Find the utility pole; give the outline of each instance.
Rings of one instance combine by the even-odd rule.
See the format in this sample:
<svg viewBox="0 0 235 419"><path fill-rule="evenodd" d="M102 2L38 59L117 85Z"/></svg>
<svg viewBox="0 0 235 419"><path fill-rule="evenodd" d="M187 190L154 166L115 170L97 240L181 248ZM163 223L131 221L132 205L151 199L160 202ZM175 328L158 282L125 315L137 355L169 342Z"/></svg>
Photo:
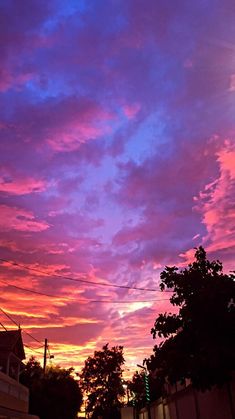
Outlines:
<svg viewBox="0 0 235 419"><path fill-rule="evenodd" d="M48 342L47 338L45 338L44 350L44 354L43 369L45 375L46 368L47 356Z"/></svg>

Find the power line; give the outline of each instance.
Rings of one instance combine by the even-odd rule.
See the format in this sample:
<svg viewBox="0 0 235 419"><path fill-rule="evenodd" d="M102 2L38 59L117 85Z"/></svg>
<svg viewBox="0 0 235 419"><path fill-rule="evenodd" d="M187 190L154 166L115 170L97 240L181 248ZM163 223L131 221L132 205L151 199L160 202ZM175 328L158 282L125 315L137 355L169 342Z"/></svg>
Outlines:
<svg viewBox="0 0 235 419"><path fill-rule="evenodd" d="M7 331L7 329L0 321L0 324L5 331Z"/></svg>
<svg viewBox="0 0 235 419"><path fill-rule="evenodd" d="M17 266L18 267L29 271L33 271L51 277L53 277L65 279L70 281L86 283L86 284L90 284L98 286L112 287L124 289L140 290L141 291L159 292L161 290L153 289L149 288L133 287L126 285L109 284L100 282L91 281L83 279L73 278L71 277L58 274L51 274L45 271L39 269L26 266L6 259L0 258L0 261L7 263L13 266ZM167 290L165 291L169 292L173 291Z"/></svg>
<svg viewBox="0 0 235 419"><path fill-rule="evenodd" d="M141 300L121 300L123 301L117 300L104 300L100 299L92 300L86 299L88 300L82 299L77 299L73 297L65 297L52 294L45 293L33 290L28 288L22 287L17 286L9 283L2 280L0 280L0 282L1 282L11 287L24 291L39 295L46 296L50 298L54 298L61 299L69 301L74 301L84 303L113 303L117 304L130 303L143 303L147 302L164 301L168 301L170 297L161 299Z"/></svg>
<svg viewBox="0 0 235 419"><path fill-rule="evenodd" d="M50 363L53 362L50 360L54 358L54 355L51 355L50 350L49 344L47 344L47 350Z"/></svg>
<svg viewBox="0 0 235 419"><path fill-rule="evenodd" d="M71 298L67 297L64 297L51 294L45 293L38 291L37 291L23 287L20 287L9 283L5 281L0 279L0 282L5 284L11 287L21 290L29 292L40 295L49 297L69 300Z"/></svg>
<svg viewBox="0 0 235 419"><path fill-rule="evenodd" d="M1 308L0 309L16 326L17 324L12 317L8 314ZM44 345L41 346L35 349L35 348L33 348L26 344L24 344L24 346L30 349L35 352L39 353L36 349L39 349L44 347ZM43 343L41 342L35 338L30 334L24 330L25 329L20 328L22 331L35 340L40 343ZM7 331L6 327L1 323L0 324L1 326Z"/></svg>
<svg viewBox="0 0 235 419"><path fill-rule="evenodd" d="M161 299L143 300L124 300L120 301L114 300L85 300L84 302L94 303L98 303L117 304L123 304L140 303L148 303L158 301L169 301L169 298L164 298L166 299Z"/></svg>
<svg viewBox="0 0 235 419"><path fill-rule="evenodd" d="M12 323L13 323L26 334L30 337L37 342L41 344L42 342L40 341L29 333L27 332L17 324L13 318L5 311L1 308L0 309L0 310L8 319L12 321Z"/></svg>
<svg viewBox="0 0 235 419"><path fill-rule="evenodd" d="M41 355L41 351L40 353L37 349L44 348L44 345L41 346L35 349L24 343L24 346L31 350L32 351L36 353ZM16 325L18 326L17 324L12 317L1 308L0 307L0 311L10 320ZM24 330L25 329L20 328L22 331L37 342L39 343L43 343L41 342L29 333ZM6 327L1 323L0 324L6 331L7 331Z"/></svg>
<svg viewBox="0 0 235 419"><path fill-rule="evenodd" d="M24 330L23 328L22 331L30 337L37 342L41 344L43 342L41 341L40 341L32 335Z"/></svg>
<svg viewBox="0 0 235 419"><path fill-rule="evenodd" d="M41 355L43 354L40 352L36 349L35 349L24 343L24 346L34 352Z"/></svg>
<svg viewBox="0 0 235 419"><path fill-rule="evenodd" d="M1 308L0 307L0 311L11 321L19 328L19 324L16 323L12 317L8 314Z"/></svg>

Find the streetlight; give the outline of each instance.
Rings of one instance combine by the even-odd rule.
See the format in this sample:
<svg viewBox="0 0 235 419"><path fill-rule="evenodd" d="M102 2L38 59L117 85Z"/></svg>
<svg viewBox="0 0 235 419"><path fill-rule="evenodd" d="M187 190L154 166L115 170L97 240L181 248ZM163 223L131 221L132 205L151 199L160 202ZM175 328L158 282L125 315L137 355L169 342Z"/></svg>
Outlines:
<svg viewBox="0 0 235 419"><path fill-rule="evenodd" d="M150 402L150 396L149 379L149 375L147 371L147 368L139 364L137 364L138 367L144 370L144 381L145 387L146 401L148 413L148 419L151 419Z"/></svg>
<svg viewBox="0 0 235 419"><path fill-rule="evenodd" d="M138 364L137 365L138 367L144 369L146 372L147 370L147 368L142 365Z"/></svg>

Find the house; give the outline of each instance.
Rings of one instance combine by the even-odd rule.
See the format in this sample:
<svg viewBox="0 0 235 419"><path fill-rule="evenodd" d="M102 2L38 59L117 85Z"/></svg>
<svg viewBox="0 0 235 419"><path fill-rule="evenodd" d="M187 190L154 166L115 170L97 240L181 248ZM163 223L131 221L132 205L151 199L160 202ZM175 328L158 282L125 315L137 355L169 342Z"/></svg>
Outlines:
<svg viewBox="0 0 235 419"><path fill-rule="evenodd" d="M20 373L23 369L24 365L22 361L25 359L25 354L20 328L19 330L5 331L0 331L0 419L38 419L37 417L28 414L29 396L29 391L26 387L19 383L19 377Z"/></svg>

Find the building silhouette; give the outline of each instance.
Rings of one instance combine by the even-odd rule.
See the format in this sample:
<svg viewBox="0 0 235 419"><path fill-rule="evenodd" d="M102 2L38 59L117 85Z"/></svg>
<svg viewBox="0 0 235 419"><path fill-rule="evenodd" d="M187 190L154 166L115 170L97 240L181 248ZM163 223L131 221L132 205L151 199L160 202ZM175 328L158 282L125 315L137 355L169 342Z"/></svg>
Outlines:
<svg viewBox="0 0 235 419"><path fill-rule="evenodd" d="M5 331L0 331L0 419L38 419L37 417L28 414L29 396L29 390L19 382L19 376L24 367L23 360L25 356L24 348L20 328L19 330Z"/></svg>

